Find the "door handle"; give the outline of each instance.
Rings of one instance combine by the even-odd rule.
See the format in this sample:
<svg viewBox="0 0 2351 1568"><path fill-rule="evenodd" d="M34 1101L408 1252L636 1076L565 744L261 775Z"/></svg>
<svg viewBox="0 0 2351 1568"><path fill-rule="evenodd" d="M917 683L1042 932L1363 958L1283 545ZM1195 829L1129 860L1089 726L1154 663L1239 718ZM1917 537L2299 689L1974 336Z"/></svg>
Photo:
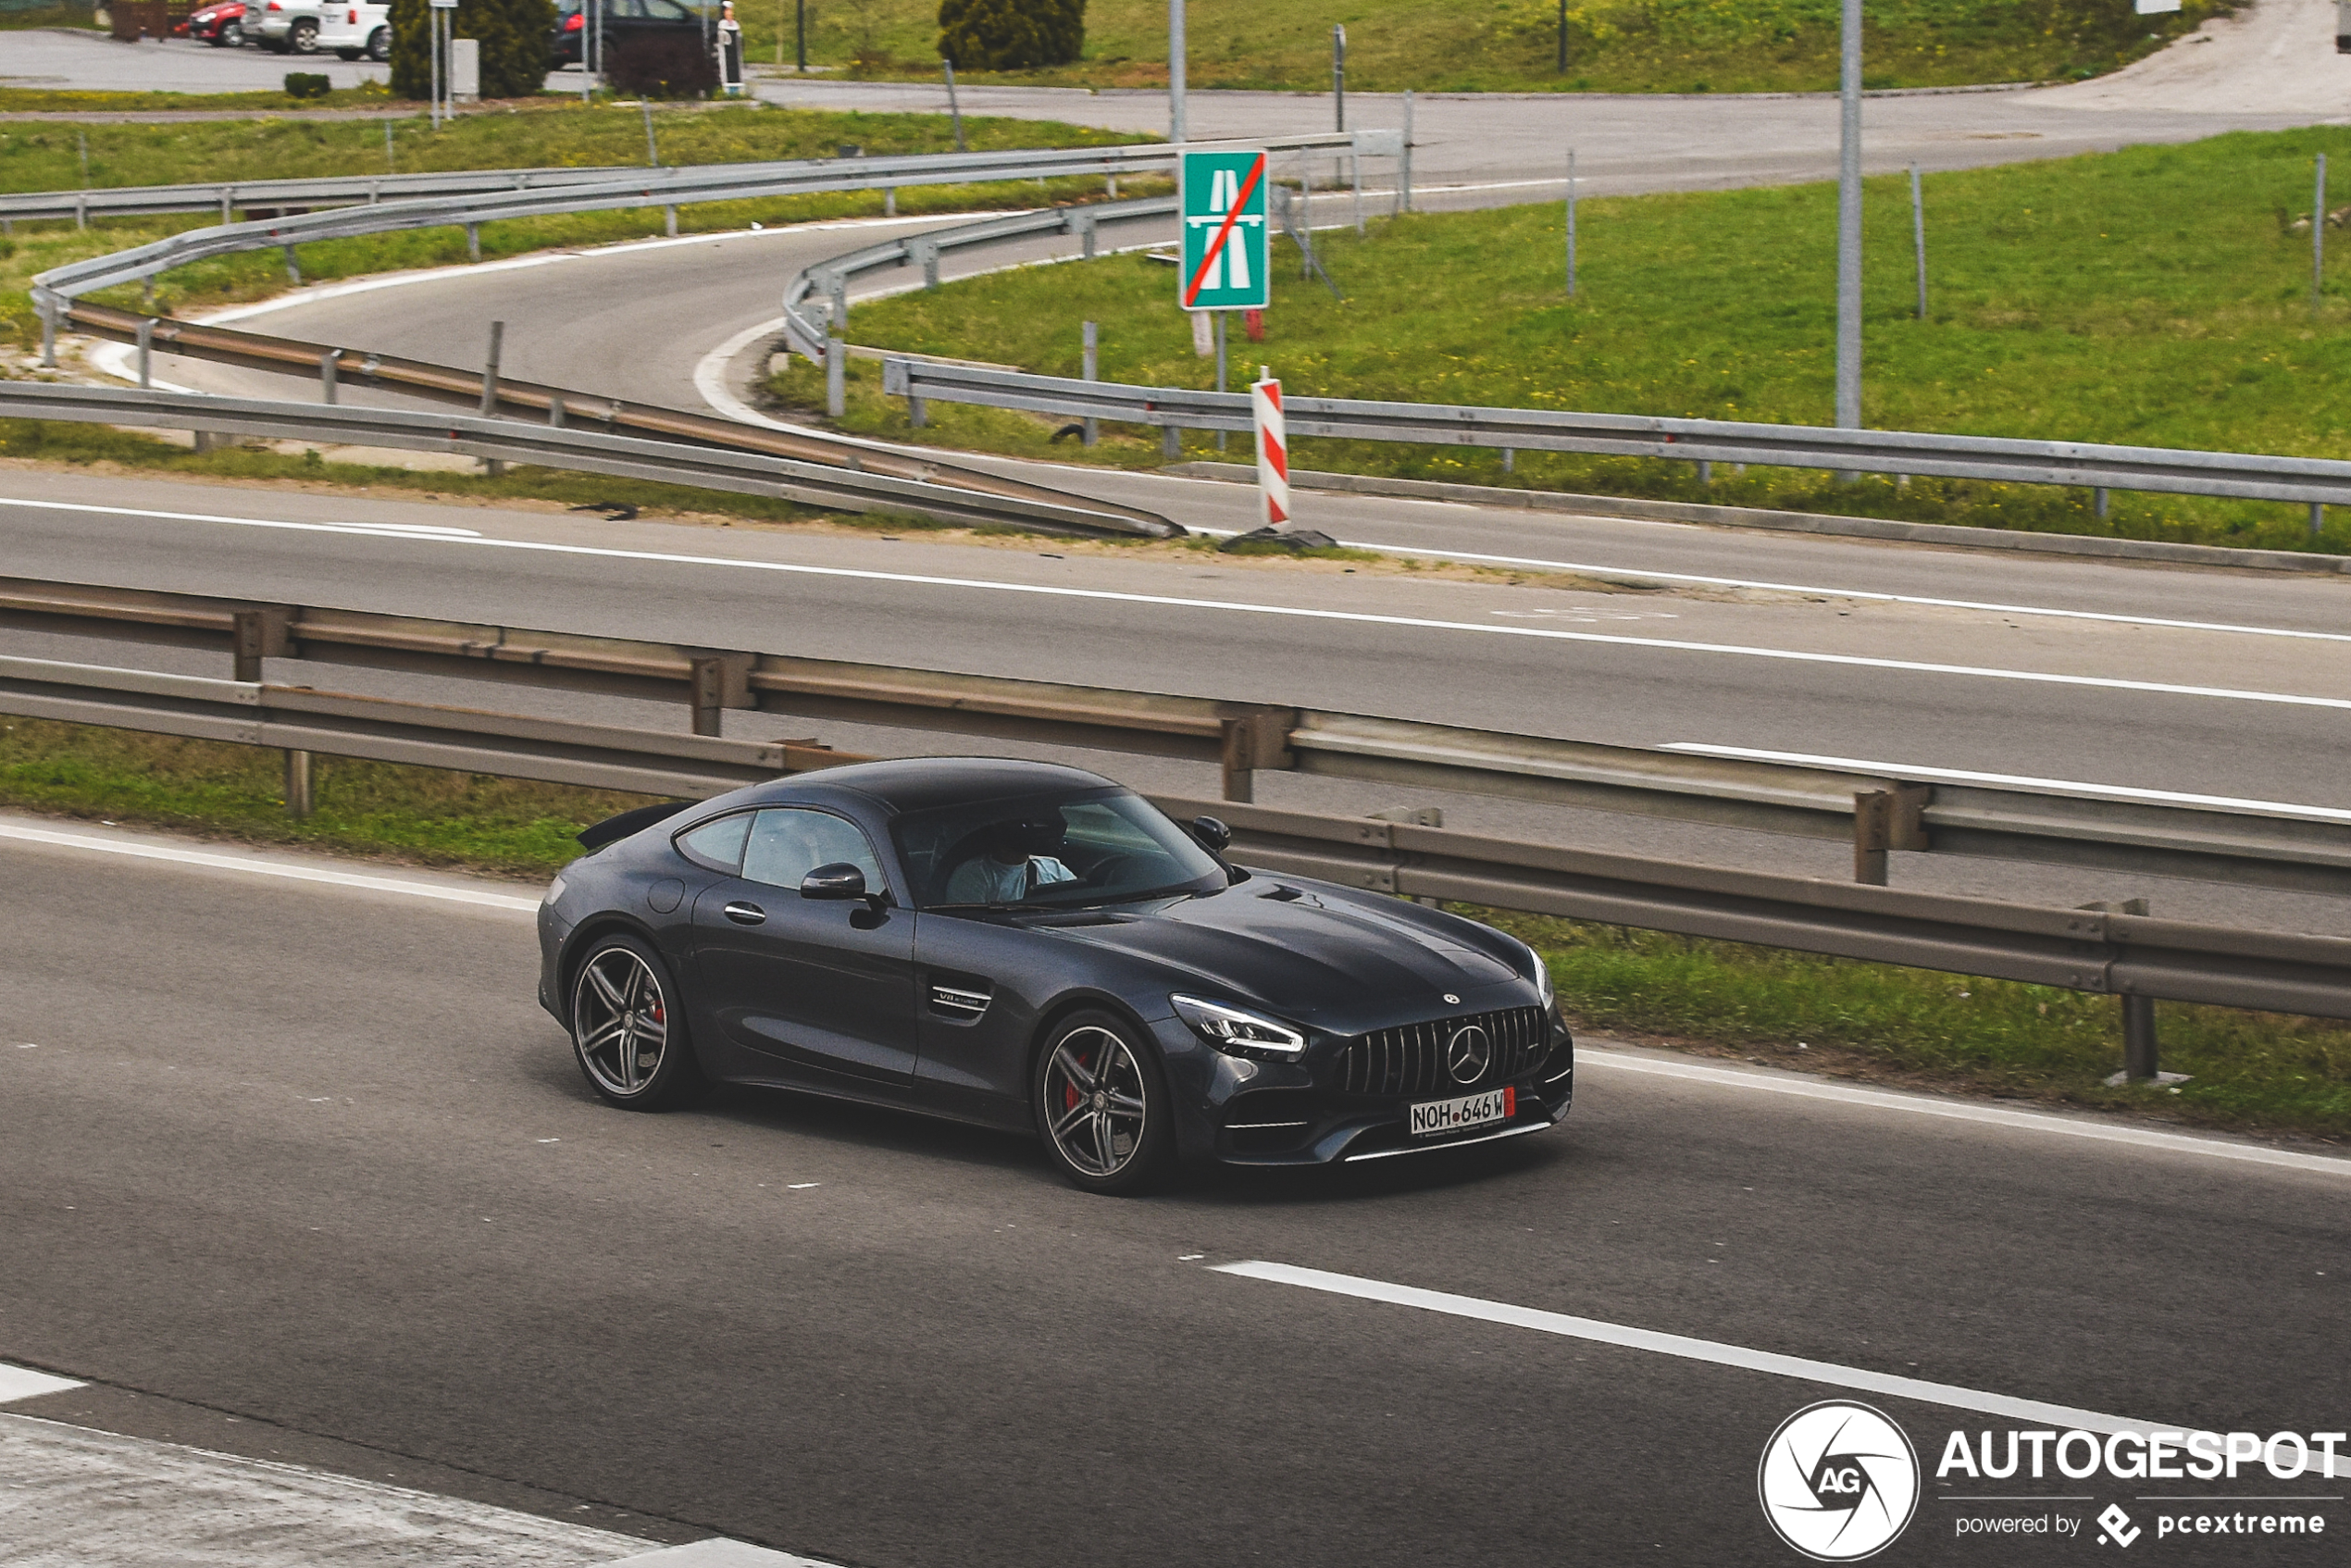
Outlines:
<svg viewBox="0 0 2351 1568"><path fill-rule="evenodd" d="M765 917L764 910L755 904L740 901L727 903L722 910L727 918L739 925L754 926L764 924Z"/></svg>

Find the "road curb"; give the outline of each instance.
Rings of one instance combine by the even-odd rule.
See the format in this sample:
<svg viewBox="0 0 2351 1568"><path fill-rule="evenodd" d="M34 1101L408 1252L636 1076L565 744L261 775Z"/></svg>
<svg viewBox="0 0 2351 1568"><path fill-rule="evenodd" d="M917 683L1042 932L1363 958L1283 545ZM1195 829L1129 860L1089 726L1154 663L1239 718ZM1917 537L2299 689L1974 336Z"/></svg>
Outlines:
<svg viewBox="0 0 2351 1568"><path fill-rule="evenodd" d="M1950 547L2329 575L2351 572L2351 556L1987 529L1635 498L1589 495L1293 469L1289 481L1300 488L1582 515L1933 544ZM1202 461L1174 465L1156 470L1163 475L1254 483L1254 467Z"/></svg>

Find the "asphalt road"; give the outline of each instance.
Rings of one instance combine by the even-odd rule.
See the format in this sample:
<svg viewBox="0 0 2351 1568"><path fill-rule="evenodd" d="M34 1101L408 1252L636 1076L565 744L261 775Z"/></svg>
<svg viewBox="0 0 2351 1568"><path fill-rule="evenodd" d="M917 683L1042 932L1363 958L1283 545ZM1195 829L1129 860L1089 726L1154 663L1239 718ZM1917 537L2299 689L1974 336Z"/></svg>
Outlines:
<svg viewBox="0 0 2351 1568"><path fill-rule="evenodd" d="M1755 1458L1780 1420L1834 1387L1210 1272L1239 1260L1292 1263L2096 1412L2220 1429L2339 1428L2351 1380L2337 1349L2344 1167L2298 1170L1773 1092L1590 1060L1568 1126L1498 1154L1299 1180L1211 1179L1143 1201L1094 1201L1061 1187L1022 1141L778 1094L728 1093L689 1114L630 1116L592 1101L531 995L528 916L0 840L0 977L11 1000L0 1091L0 1354L101 1386L12 1407L107 1425L172 1425L190 1438L456 1480L452 1488L641 1533L714 1531L852 1564L939 1565L1787 1562L1754 1504ZM2064 1554L1952 1540L1956 1492L2098 1493L2084 1514L2133 1487L1934 1485L1892 1562L2042 1562ZM2001 1423L1918 1400L1873 1398L1933 1456L1949 1429ZM2318 1562L2336 1549L2255 1542L2199 1561ZM2200 1491L2330 1496L2341 1487L2260 1479Z"/></svg>

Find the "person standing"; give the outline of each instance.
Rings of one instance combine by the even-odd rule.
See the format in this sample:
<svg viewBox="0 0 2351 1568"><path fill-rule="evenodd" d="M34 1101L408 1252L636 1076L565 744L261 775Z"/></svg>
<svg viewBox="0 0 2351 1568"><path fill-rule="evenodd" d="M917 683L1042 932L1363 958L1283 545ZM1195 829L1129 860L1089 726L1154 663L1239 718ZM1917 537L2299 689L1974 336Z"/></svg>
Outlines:
<svg viewBox="0 0 2351 1568"><path fill-rule="evenodd" d="M736 17L734 0L723 0L720 20L717 24L718 63L722 88L728 95L740 95L743 90L743 58L741 28Z"/></svg>

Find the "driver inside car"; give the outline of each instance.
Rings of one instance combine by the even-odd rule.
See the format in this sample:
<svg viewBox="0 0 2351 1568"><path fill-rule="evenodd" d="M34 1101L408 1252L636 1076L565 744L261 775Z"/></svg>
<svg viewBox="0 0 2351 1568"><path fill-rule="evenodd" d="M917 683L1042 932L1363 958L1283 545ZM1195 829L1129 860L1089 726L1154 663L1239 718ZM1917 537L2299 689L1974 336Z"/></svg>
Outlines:
<svg viewBox="0 0 2351 1568"><path fill-rule="evenodd" d="M954 867L944 889L947 901L959 903L1015 903L1041 886L1078 880L1076 874L1058 856L1067 831L1065 822L1057 815L1049 819L1001 822L990 826L984 852Z"/></svg>

